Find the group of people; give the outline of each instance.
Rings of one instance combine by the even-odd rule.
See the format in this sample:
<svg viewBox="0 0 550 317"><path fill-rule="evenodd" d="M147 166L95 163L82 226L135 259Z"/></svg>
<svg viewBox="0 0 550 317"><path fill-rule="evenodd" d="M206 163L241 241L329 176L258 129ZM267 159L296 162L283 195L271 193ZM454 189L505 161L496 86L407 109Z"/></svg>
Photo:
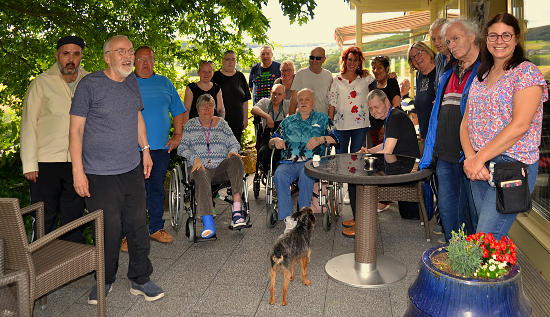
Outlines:
<svg viewBox="0 0 550 317"><path fill-rule="evenodd" d="M186 86L184 102L168 78L154 73L155 53L149 46L135 48L127 36L117 35L107 40L102 49L107 68L90 74L80 64L86 43L78 36L62 37L57 43L56 64L33 80L25 96L21 129L21 154L24 176L29 182L32 202L45 201L46 233L83 215L84 210L104 209L106 289L107 294L115 281L120 249L128 251L130 258L128 272L132 293L153 301L164 296L163 290L149 279L153 269L149 256L150 238L166 244L174 239L163 227L164 181L172 149L187 159L189 172L196 185L198 213L203 223L202 238L211 238L216 235L210 186L216 182L229 180L233 197L232 227L246 226L241 204L244 169L239 153L241 134L248 124L248 102L253 99L252 114L261 119L263 142L259 149L259 160L264 162L272 148L281 149L281 158L273 178L278 198L278 218L285 221L285 232L296 226L292 219L291 184L297 180L299 189L298 208L311 205L315 180L304 172L304 164L315 155L324 155L327 145L336 145L337 153L355 152L397 154L420 158L419 168L433 168L437 181L438 204L446 240L466 222L469 232L491 232L497 239L507 234L517 214L504 214L497 212L495 188L490 185L488 163L518 161L527 165L529 190L534 189L537 174L542 121L542 103L548 99L547 85L540 71L525 58L520 42L520 28L517 20L509 13L500 13L490 20L481 34L475 24L463 19L435 21L429 31L437 55L423 42L414 43L408 50L409 66L416 71L414 108L418 119L420 134L418 138L413 124L401 107L402 101L409 98L401 92L395 76L390 73L388 57L378 56L371 61L373 76L364 67L365 58L359 47L349 47L340 55L341 72L335 76L321 66L326 59L324 48L318 47L310 52L309 66L296 72L292 61L274 62L271 46L261 47L260 62L252 67L249 80L236 69L236 54L232 50L224 53L221 69L215 72L211 61L202 61L198 68L199 81ZM413 218L418 215L409 204L400 204L401 216ZM353 218L343 222L345 236L356 235ZM83 243L82 231L74 231L64 236L66 240ZM355 218L356 191L352 184L348 188L352 211ZM93 289L87 302L97 304L97 289ZM381 202L379 210L386 208L387 202ZM419 143L425 148L420 156Z"/></svg>

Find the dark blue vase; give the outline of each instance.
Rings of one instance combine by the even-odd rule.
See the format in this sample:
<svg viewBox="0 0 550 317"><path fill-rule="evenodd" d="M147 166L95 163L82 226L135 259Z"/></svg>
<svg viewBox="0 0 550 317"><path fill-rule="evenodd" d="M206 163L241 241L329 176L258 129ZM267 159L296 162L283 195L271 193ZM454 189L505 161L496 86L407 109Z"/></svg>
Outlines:
<svg viewBox="0 0 550 317"><path fill-rule="evenodd" d="M520 268L517 263L508 274L500 278L491 280L483 279L463 278L449 275L435 267L431 262L431 257L445 251L446 244L428 249L422 256L419 275L409 289L409 306L404 316L461 316L478 317L495 316L501 317L512 316L530 316L532 307L523 293Z"/></svg>

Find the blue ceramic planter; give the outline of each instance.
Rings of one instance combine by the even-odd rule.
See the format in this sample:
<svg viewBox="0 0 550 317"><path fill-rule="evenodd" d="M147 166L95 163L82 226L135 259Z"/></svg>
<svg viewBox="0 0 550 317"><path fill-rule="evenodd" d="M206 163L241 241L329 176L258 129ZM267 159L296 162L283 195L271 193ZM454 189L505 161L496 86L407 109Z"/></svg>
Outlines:
<svg viewBox="0 0 550 317"><path fill-rule="evenodd" d="M531 316L531 307L522 290L520 266L516 264L506 276L493 280L470 279L451 276L435 267L431 262L431 257L445 251L446 244L426 250L422 256L419 275L409 289L409 306L405 316L459 316L478 317L495 316L501 317L512 316Z"/></svg>

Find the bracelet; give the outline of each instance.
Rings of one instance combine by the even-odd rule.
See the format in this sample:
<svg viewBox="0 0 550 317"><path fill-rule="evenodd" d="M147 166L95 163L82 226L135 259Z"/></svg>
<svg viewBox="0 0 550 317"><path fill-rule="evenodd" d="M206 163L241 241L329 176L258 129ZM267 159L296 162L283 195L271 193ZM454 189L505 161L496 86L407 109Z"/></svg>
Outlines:
<svg viewBox="0 0 550 317"><path fill-rule="evenodd" d="M148 149L150 149L150 145L148 145L150 144L146 145L142 147L142 151Z"/></svg>

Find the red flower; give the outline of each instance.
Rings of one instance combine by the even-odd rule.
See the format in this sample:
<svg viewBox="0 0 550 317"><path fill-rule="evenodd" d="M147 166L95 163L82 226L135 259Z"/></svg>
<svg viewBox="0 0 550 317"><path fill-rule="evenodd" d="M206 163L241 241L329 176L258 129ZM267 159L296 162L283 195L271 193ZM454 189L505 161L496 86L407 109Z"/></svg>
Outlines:
<svg viewBox="0 0 550 317"><path fill-rule="evenodd" d="M357 94L356 91L352 91L351 90L350 95L352 98L356 98Z"/></svg>
<svg viewBox="0 0 550 317"><path fill-rule="evenodd" d="M489 256L489 251L487 249L483 249L483 258L488 258Z"/></svg>
<svg viewBox="0 0 550 317"><path fill-rule="evenodd" d="M349 171L352 173L355 173L356 172L356 168L355 167L351 167L350 169L349 167Z"/></svg>
<svg viewBox="0 0 550 317"><path fill-rule="evenodd" d="M352 154L351 157L351 159L355 161L356 159L357 161L358 156L356 154Z"/></svg>
<svg viewBox="0 0 550 317"><path fill-rule="evenodd" d="M357 106L353 106L351 110L352 113L357 113L358 111L358 107Z"/></svg>

